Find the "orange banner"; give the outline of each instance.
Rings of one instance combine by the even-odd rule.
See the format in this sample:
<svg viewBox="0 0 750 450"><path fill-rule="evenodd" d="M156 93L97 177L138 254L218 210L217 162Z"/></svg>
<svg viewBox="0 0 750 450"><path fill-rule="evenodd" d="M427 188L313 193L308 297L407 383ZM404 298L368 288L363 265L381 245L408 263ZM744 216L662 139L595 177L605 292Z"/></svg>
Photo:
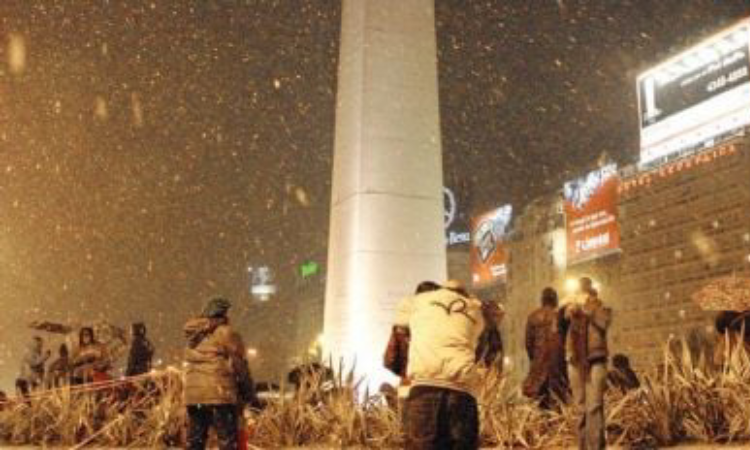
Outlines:
<svg viewBox="0 0 750 450"><path fill-rule="evenodd" d="M583 177L565 184L564 189L564 207L566 219L567 249L567 257L568 265L596 258L619 250L620 240L618 222L618 197L619 179L616 165L612 164L601 168Z"/></svg>
<svg viewBox="0 0 750 450"><path fill-rule="evenodd" d="M510 228L512 217L512 205L506 205L477 217L472 220L470 259L473 285L479 287L497 283L505 282L507 278L507 266L509 254L506 244L506 238Z"/></svg>

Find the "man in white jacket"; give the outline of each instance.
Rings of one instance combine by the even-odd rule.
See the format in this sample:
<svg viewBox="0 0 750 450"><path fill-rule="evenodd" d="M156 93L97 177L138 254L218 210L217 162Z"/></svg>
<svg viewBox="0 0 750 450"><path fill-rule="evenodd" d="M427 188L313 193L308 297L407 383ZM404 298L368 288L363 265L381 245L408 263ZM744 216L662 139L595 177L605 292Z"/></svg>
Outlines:
<svg viewBox="0 0 750 450"><path fill-rule="evenodd" d="M406 405L406 449L478 449L479 439L479 425L476 395L479 383L476 360L476 349L484 324L481 301L470 298L460 283L450 282L436 291L426 292L404 300L398 305L396 325L409 328L411 338L409 348L408 376L412 385Z"/></svg>

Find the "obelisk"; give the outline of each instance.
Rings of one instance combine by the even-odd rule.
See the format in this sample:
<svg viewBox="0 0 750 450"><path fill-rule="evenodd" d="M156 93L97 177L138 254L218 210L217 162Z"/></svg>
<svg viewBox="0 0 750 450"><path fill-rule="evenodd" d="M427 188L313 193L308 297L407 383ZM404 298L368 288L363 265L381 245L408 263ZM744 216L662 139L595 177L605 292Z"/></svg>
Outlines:
<svg viewBox="0 0 750 450"><path fill-rule="evenodd" d="M350 367L355 363L357 375L368 377L367 385L377 387L380 382L391 379L382 367L382 359L398 301L411 294L420 280L444 281L446 274L446 257L443 221L442 162L438 99L436 38L433 0L343 0L336 114L335 142L324 329L324 352L337 362L342 359Z"/></svg>

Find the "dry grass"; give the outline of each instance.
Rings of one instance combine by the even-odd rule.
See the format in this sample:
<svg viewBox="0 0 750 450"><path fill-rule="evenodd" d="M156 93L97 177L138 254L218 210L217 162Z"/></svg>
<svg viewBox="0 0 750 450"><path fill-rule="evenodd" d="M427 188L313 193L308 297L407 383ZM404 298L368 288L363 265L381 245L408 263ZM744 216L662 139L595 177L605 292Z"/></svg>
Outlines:
<svg viewBox="0 0 750 450"><path fill-rule="evenodd" d="M663 366L659 370L644 376L642 388L625 395L613 392L606 397L609 442L631 448L656 448L688 441L710 444L750 442L750 358L742 347L727 355L729 364L719 369L710 366L704 357L691 354L684 341L665 349ZM38 396L28 403L10 402L0 413L0 442L21 445L103 446L164 447L180 443L184 432L184 409L181 403L181 380L178 372L168 371L135 383L101 386L97 390L81 392L64 389ZM333 447L360 446L379 448L398 447L402 441L398 413L387 407L379 396L355 395L359 385L353 374L339 367L337 379L326 387L324 381L314 377L306 381L296 395L272 403L262 412L251 416L251 445L263 448L312 445ZM569 407L558 411L542 411L520 394L519 388L496 374L488 374L479 399L484 445L502 448L552 449L574 445L576 414Z"/></svg>
<svg viewBox="0 0 750 450"><path fill-rule="evenodd" d="M167 371L150 378L141 378L128 383L105 383L80 389L64 388L37 394L28 401L14 401L4 404L0 416L0 442L15 445L72 446L81 446L91 443L107 446L160 447L180 441L185 413L181 405L181 387L178 373Z"/></svg>

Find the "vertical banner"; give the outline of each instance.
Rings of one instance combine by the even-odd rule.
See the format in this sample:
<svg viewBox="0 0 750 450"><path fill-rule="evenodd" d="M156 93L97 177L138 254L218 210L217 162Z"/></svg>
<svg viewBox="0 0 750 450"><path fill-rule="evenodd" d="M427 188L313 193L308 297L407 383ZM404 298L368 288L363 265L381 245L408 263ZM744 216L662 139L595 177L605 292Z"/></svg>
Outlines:
<svg viewBox="0 0 750 450"><path fill-rule="evenodd" d="M600 257L619 250L620 242L619 229L617 221L618 191L619 178L616 165L612 164L594 171L583 177L569 182L564 185L564 206L566 221L567 249L567 257L568 265Z"/></svg>
<svg viewBox="0 0 750 450"><path fill-rule="evenodd" d="M506 205L475 218L472 222L470 258L473 286L480 287L505 282L507 278L507 267L509 255L506 243L507 236L509 232L512 219L512 205Z"/></svg>

